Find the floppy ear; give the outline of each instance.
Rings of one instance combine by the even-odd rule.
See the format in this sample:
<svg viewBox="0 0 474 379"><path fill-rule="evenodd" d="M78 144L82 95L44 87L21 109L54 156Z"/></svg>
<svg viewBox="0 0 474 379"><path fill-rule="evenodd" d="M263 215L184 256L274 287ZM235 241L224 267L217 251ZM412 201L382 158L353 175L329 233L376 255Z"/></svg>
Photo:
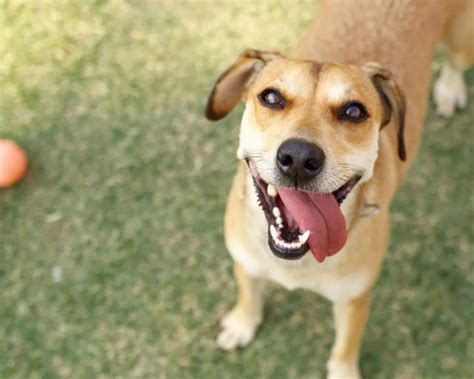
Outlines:
<svg viewBox="0 0 474 379"><path fill-rule="evenodd" d="M400 89L394 81L391 73L376 63L369 63L362 67L372 81L376 89L380 96L383 107L383 115L382 128L389 123L392 117L398 127L398 155L402 161L406 161L406 151L404 139L405 117L406 105L404 96Z"/></svg>
<svg viewBox="0 0 474 379"><path fill-rule="evenodd" d="M280 53L266 52L250 49L243 52L234 64L221 75L216 82L209 96L205 111L206 117L210 120L218 120L224 117L234 108L241 98L243 94L255 77L255 76L268 62L281 57Z"/></svg>

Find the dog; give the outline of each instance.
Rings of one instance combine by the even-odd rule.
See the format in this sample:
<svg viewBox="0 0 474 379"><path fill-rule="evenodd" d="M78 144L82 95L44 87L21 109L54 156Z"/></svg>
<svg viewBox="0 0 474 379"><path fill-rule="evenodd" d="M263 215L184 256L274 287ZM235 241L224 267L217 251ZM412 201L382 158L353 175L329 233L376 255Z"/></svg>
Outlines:
<svg viewBox="0 0 474 379"><path fill-rule="evenodd" d="M209 120L223 119L242 99L245 105L241 123L237 155L240 161L227 202L224 225L226 245L235 262L235 276L238 286L237 304L222 320L217 343L222 349L230 350L247 345L253 338L262 319L265 288L268 282L275 282L290 290L301 288L319 293L333 303L336 337L327 366L329 378L359 378L358 355L371 301L371 291L377 280L389 240L389 206L419 148L430 83L432 58L436 44L466 8L466 0L417 1L332 0L321 2L316 18L288 58L277 52L247 50L218 79L209 96L205 113Z"/></svg>

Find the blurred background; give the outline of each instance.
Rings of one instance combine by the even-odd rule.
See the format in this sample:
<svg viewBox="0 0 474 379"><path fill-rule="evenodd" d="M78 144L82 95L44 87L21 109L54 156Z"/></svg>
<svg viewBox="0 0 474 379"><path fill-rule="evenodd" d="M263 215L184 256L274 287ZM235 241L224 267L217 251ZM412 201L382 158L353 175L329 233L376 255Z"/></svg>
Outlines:
<svg viewBox="0 0 474 379"><path fill-rule="evenodd" d="M25 149L31 162L28 174L18 186L0 191L0 378L112 377L195 378L322 378L333 336L330 304L315 294L302 291L271 290L266 309L266 322L249 348L228 354L218 350L214 342L218 329L218 319L236 300L231 258L225 250L222 233L222 220L226 197L234 171L240 109L214 125L204 120L203 109L214 80L247 47L288 51L316 13L317 2L301 0L283 1L106 1L0 0L0 138L12 138ZM470 101L467 109L448 119L435 116L430 105L421 152L393 206L393 232L389 251L375 295L362 350L362 371L369 378L468 378L473 376L473 191L472 156L474 112L474 70L467 73Z"/></svg>

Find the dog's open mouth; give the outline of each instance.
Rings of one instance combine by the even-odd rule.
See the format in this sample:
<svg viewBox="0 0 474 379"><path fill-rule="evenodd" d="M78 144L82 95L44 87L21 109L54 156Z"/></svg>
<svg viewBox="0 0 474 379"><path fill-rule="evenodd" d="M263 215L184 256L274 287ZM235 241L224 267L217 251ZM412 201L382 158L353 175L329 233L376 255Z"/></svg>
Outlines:
<svg viewBox="0 0 474 379"><path fill-rule="evenodd" d="M334 192L325 194L319 193L300 191L294 188L277 187L267 183L261 178L253 167L249 164L250 169L260 205L263 210L268 223L268 241L270 249L277 257L290 260L295 260L301 258L310 250L315 258L320 262L324 261L326 257L336 254L345 244L347 237L347 232L344 217L339 207L360 179L359 175L353 177Z"/></svg>

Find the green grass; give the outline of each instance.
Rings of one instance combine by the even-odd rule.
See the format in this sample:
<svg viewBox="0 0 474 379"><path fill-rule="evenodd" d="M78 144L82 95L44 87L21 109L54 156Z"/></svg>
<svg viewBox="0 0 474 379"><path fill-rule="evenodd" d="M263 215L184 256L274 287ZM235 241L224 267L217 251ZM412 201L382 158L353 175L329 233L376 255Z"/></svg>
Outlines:
<svg viewBox="0 0 474 379"><path fill-rule="evenodd" d="M288 50L314 15L316 4L306 1L224 2L172 1L0 1L0 136L14 139L28 151L31 167L25 180L15 188L0 191L0 378L112 377L197 378L322 378L333 336L330 305L312 292L272 290L266 308L266 320L254 343L244 350L224 354L213 343L218 331L218 319L234 302L235 285L231 277L231 259L225 251L221 229L225 199L235 167L239 111L216 125L203 120L203 107L214 78L246 47ZM474 112L474 71L469 74L470 107L448 121L429 114L420 155L393 207L393 232L390 250L379 282L362 351L361 367L367 378L468 378L473 376L473 198L472 151ZM58 284L52 280L52 268L61 265L64 277Z"/></svg>

